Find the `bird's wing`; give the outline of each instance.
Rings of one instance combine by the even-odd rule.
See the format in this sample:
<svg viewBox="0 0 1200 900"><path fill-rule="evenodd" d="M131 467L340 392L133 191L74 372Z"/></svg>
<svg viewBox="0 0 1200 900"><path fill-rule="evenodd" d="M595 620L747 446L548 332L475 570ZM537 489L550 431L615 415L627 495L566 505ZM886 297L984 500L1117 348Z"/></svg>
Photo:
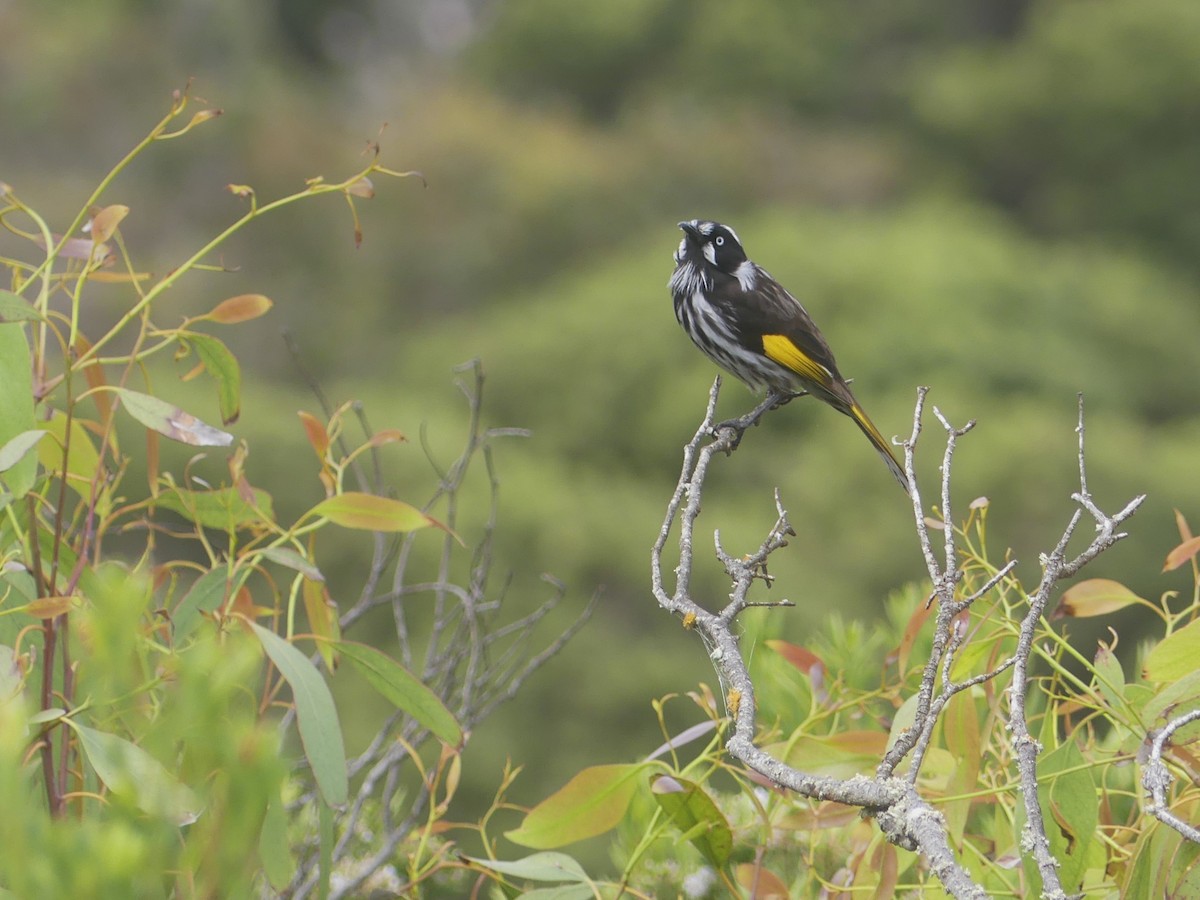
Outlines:
<svg viewBox="0 0 1200 900"><path fill-rule="evenodd" d="M832 351L810 316L799 301L763 270L759 269L754 288L742 293L742 301L739 305L739 323L745 335L761 335L761 351L774 361L792 370L802 377L839 395L845 383L839 372Z"/></svg>

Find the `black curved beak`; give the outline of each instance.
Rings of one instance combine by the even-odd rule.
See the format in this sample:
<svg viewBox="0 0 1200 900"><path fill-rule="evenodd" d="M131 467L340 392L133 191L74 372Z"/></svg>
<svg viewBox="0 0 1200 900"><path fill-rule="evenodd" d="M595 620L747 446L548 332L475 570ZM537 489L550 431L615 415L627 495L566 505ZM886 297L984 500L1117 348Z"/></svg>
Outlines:
<svg viewBox="0 0 1200 900"><path fill-rule="evenodd" d="M684 231L689 237L702 242L703 237L699 230L695 221L682 221L678 223L678 227Z"/></svg>

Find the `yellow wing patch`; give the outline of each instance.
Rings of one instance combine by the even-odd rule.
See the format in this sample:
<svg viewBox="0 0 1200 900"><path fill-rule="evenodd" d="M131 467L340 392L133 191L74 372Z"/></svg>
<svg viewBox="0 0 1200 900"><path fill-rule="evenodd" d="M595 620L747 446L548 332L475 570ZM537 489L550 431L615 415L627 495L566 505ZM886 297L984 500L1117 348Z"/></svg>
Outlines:
<svg viewBox="0 0 1200 900"><path fill-rule="evenodd" d="M764 353L769 358L795 372L802 377L820 384L830 384L833 380L832 373L825 367L804 353L791 339L784 335L769 334L762 337Z"/></svg>

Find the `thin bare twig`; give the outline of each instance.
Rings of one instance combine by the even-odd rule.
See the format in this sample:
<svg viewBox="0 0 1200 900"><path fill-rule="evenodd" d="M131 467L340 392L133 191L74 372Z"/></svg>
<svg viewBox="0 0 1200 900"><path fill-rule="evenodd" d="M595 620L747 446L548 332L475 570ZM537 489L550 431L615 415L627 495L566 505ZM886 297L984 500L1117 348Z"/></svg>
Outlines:
<svg viewBox="0 0 1200 900"><path fill-rule="evenodd" d="M861 807L874 815L885 835L896 845L921 852L951 896L977 899L987 895L955 860L941 815L923 799L909 781L893 777L839 779L807 774L770 755L756 745L756 690L736 637L735 618L748 605L747 594L753 582L765 578L767 557L783 546L792 532L782 501L776 491L777 521L756 552L743 559L729 555L718 545L718 556L734 584L728 604L717 614L694 602L690 590L695 525L708 466L717 454L730 454L738 445L746 428L776 404L763 403L747 417L714 430L714 414L721 381L718 377L711 388L704 421L684 450L682 471L651 555L652 591L661 608L681 617L686 625L701 634L725 691L733 726L726 745L729 753L774 783L808 797ZM679 558L673 591L664 584L662 555L677 520Z"/></svg>
<svg viewBox="0 0 1200 900"><path fill-rule="evenodd" d="M900 735L882 759L874 778L839 779L809 775L778 760L755 745L755 691L733 627L736 615L749 606L748 591L754 580L771 580L766 571L767 557L784 545L791 530L781 499L776 491L777 522L756 553L742 559L726 552L717 538L717 556L734 584L728 605L715 614L693 600L690 587L694 534L705 477L713 457L734 451L747 428L777 404L769 399L744 418L716 427L713 422L720 382L718 378L710 391L704 422L684 449L682 471L651 555L652 592L659 605L701 634L725 691L734 727L726 745L730 754L777 784L808 797L859 806L874 816L889 841L922 854L947 892L954 897L983 897L987 894L955 860L942 816L916 791L917 776L938 721L950 700L961 692L1011 671L1010 726L1027 818L1023 846L1036 861L1043 880L1042 897L1065 898L1038 805L1036 763L1039 746L1029 735L1025 707L1029 662L1034 637L1055 584L1072 575L1123 536L1117 529L1145 499L1138 496L1115 515L1105 515L1093 502L1087 488L1081 397L1079 423L1080 490L1071 496L1080 504L1053 553L1043 558L1044 574L1021 623L1016 651L987 671L956 682L951 675L955 658L968 642L965 615L972 605L1011 577L1016 561L1011 561L965 597L957 594L962 579L952 515L950 478L957 441L974 427L974 421L956 429L938 409L933 410L946 435L940 490L944 537L940 555L934 548L915 472L915 450L921 431L927 388L919 389L910 437L902 443L920 546L938 603L930 655L922 670L913 725ZM1097 522L1097 535L1088 547L1070 560L1065 549L1084 511ZM673 591L664 584L663 553L677 522L679 554ZM911 753L909 768L902 779L894 773ZM1161 793L1155 795L1155 815L1164 810Z"/></svg>
<svg viewBox="0 0 1200 900"><path fill-rule="evenodd" d="M467 375L459 385L470 408L467 435L458 457L446 468L431 460L440 481L425 509L441 503L439 515L451 530L460 525L460 495L475 460L482 457L489 491L486 519L474 547L464 552L448 533L438 549L431 577L410 580L414 535L398 543L377 539L362 593L340 620L343 633L350 631L373 610L390 605L404 665L417 669L423 682L441 698L466 733L478 725L502 703L516 695L530 677L575 635L591 614L597 598L538 652L531 652L535 626L566 599L565 587L550 578L551 596L533 611L508 622L501 619L508 579L497 588L490 585L497 518L499 480L491 455L491 442L504 437L528 435L523 429L485 429L482 420L483 371L476 360L457 370ZM333 898L356 896L374 874L393 861L397 847L427 819L435 778L403 779L401 774L437 751L432 734L413 719L398 712L388 717L348 769L357 782L348 806L336 816L337 837L332 852L333 861L345 874L330 893ZM319 882L319 848L315 842L302 846L295 876L283 896L295 898L309 897ZM407 607L420 597L430 615L422 629L410 628ZM306 806L320 802L314 790L307 793L295 805ZM378 494L388 489L377 479L368 486Z"/></svg>
<svg viewBox="0 0 1200 900"><path fill-rule="evenodd" d="M1150 803L1145 807L1148 813L1176 831L1189 841L1200 844L1200 831L1171 812L1167 792L1173 779L1163 757L1164 746L1178 729L1200 719L1200 708L1176 717L1154 735L1148 759L1144 767L1142 783L1150 798Z"/></svg>

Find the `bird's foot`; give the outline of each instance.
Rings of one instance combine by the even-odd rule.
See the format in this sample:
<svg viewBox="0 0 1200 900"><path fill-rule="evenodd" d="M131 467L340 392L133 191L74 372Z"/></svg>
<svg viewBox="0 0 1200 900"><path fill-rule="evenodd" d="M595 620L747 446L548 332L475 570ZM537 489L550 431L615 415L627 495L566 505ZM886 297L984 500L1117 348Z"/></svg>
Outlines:
<svg viewBox="0 0 1200 900"><path fill-rule="evenodd" d="M732 435L728 439L727 453L737 449L746 430L753 426L758 425L763 415L786 404L797 397L802 396L807 392L782 392L772 391L767 396L757 407L750 412L742 416L717 423L712 427L711 432L715 438L719 439L723 437L723 432L731 431Z"/></svg>

